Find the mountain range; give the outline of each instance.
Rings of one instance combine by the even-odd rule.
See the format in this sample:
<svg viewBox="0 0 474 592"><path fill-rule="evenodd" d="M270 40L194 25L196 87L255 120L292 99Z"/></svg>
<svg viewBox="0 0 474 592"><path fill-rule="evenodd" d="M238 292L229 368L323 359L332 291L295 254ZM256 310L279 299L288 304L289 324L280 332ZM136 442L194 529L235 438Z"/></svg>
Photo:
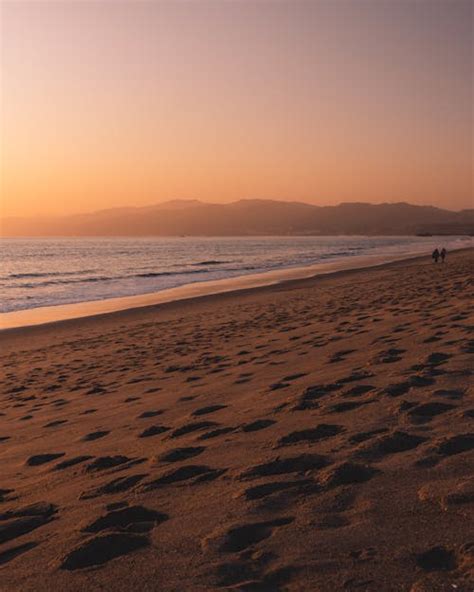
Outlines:
<svg viewBox="0 0 474 592"><path fill-rule="evenodd" d="M458 212L427 206L412 205L404 202L375 204L361 203L345 203L335 206L318 206L305 203L252 199L223 204L204 203L197 200L174 200L147 207L127 207L107 209L89 213L58 217L6 218L1 221L0 234L5 237L26 236L236 236L262 235L403 235L426 234L465 234L474 235L474 209L468 209Z"/></svg>

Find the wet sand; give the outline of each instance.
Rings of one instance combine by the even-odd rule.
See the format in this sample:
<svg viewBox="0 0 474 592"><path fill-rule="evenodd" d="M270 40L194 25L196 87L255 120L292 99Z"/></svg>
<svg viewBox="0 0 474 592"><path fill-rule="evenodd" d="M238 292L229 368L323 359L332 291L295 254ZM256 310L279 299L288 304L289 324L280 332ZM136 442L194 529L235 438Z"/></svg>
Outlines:
<svg viewBox="0 0 474 592"><path fill-rule="evenodd" d="M370 269L352 271L51 324L5 331L0 334L3 372L0 421L0 591L186 590L430 592L474 590L474 539L472 531L474 500L473 457L474 445L472 379L473 250L450 254L444 266L424 257Z"/></svg>

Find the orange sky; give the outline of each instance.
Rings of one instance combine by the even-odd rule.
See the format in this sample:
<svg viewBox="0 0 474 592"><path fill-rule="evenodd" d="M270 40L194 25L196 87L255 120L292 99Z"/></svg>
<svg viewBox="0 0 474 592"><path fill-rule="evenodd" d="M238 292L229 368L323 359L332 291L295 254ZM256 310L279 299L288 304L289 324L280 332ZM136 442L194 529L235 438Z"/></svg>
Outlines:
<svg viewBox="0 0 474 592"><path fill-rule="evenodd" d="M321 205L350 201L406 201L457 209L473 206L472 3L468 0L291 0L179 1L113 0L9 1L1 2L1 216L64 214L125 205L145 205L172 198L195 198L214 202L256 197L307 201Z"/></svg>

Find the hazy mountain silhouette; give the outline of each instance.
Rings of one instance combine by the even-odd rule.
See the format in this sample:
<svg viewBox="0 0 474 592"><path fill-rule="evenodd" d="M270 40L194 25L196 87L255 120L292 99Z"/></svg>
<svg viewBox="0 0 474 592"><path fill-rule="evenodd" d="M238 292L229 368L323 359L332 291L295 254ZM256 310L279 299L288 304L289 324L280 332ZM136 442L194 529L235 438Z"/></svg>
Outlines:
<svg viewBox="0 0 474 592"><path fill-rule="evenodd" d="M382 204L352 203L321 207L304 203L267 200L242 200L227 204L210 204L194 200L172 200L154 206L115 208L84 214L61 217L27 218L7 218L2 221L1 232L2 236L145 236L149 235L166 236L186 235L205 236L272 235L388 235L435 234L474 234L474 209L455 212L429 206L418 206L405 203Z"/></svg>

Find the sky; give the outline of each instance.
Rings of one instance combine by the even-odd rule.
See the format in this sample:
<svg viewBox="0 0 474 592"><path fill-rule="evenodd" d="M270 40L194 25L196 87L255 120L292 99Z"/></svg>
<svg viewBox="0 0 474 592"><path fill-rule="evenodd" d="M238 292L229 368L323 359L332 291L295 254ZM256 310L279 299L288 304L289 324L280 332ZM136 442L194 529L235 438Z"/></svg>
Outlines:
<svg viewBox="0 0 474 592"><path fill-rule="evenodd" d="M349 201L384 202L404 201L456 209L473 206L473 3L469 0L155 0L0 0L1 103L0 154L0 216L64 215L118 206L140 206L178 198L220 202L249 198L297 200L325 206Z"/></svg>

